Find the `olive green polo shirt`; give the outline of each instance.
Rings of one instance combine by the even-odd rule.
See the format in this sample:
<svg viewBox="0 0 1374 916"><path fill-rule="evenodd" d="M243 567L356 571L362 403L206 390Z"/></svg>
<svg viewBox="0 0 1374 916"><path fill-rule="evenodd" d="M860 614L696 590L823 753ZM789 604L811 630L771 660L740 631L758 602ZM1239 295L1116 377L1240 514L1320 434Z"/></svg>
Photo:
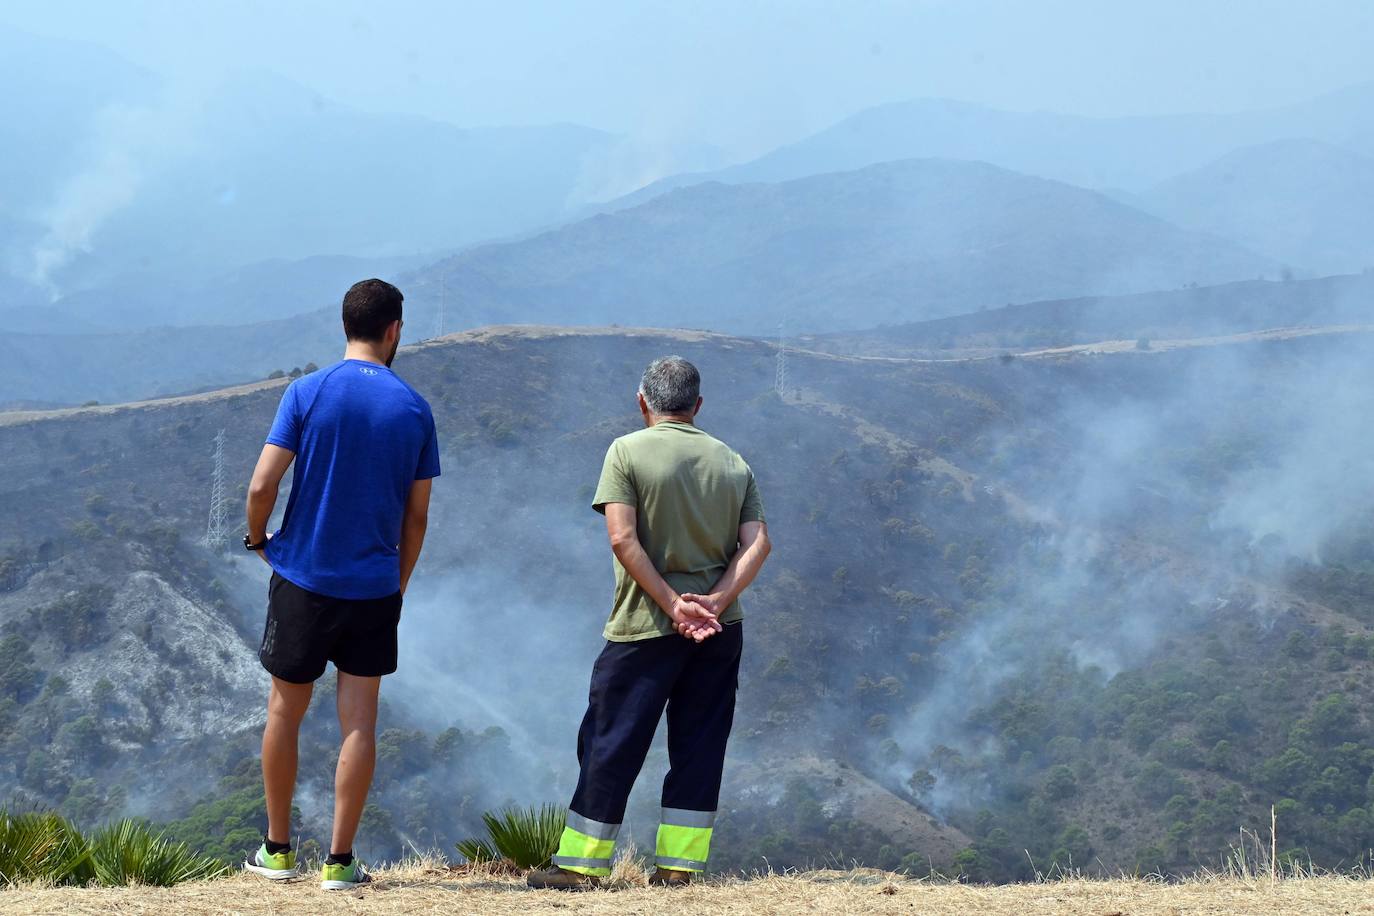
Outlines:
<svg viewBox="0 0 1374 916"><path fill-rule="evenodd" d="M637 536L656 569L678 593L709 594L738 548L738 529L743 522L764 521L763 505L751 469L741 456L723 443L688 422L665 421L616 439L608 450L592 506L604 515L606 503L621 503L637 508ZM615 605L603 632L606 640L624 642L675 634L672 621L615 559ZM738 600L718 617L723 624L743 619Z"/></svg>

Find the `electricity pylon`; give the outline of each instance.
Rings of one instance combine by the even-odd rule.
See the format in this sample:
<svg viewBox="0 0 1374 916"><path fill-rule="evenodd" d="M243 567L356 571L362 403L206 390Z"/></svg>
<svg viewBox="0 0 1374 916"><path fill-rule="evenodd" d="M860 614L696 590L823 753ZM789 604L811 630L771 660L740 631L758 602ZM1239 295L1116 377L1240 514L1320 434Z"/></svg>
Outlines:
<svg viewBox="0 0 1374 916"><path fill-rule="evenodd" d="M206 547L220 547L228 541L227 502L225 491L224 446L227 434L222 428L215 439L213 457L214 461L206 532L202 542Z"/></svg>

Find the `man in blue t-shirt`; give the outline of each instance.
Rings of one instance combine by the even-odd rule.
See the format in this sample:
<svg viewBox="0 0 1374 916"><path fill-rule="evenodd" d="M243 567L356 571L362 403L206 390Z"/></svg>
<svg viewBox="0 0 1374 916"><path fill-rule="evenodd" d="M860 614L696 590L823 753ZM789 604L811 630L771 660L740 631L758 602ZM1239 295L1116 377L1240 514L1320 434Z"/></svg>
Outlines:
<svg viewBox="0 0 1374 916"><path fill-rule="evenodd" d="M263 845L244 867L274 880L299 874L290 840L290 814L296 777L299 729L316 681L333 661L338 673L337 706L343 739L337 766L333 835L321 886L343 890L369 880L351 848L373 775L379 680L397 669L397 631L403 596L425 537L432 479L440 473L435 423L428 403L391 370L402 325L402 293L390 284L373 278L353 285L343 299L342 314L347 347L342 361L295 380L285 391L248 492L246 548L257 552L273 569L260 661L273 678L261 751L268 821ZM281 528L273 535L266 531L281 480L294 460L295 470Z"/></svg>

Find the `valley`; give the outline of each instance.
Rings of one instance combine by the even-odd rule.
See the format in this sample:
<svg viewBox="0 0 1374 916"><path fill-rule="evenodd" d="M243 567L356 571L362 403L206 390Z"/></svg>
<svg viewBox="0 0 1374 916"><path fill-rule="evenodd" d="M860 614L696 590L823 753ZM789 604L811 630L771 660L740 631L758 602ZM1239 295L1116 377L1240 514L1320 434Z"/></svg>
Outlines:
<svg viewBox="0 0 1374 916"><path fill-rule="evenodd" d="M719 852L725 865L814 862L838 853L892 869L921 860L986 878L1022 877L1023 845L1040 859L1081 862L1086 848L1110 870L1217 860L1229 834L1283 800L1287 840L1320 860L1334 828L1355 830L1364 797L1335 786L1309 798L1286 761L1337 769L1362 787L1374 758L1362 713L1374 608L1360 556L1371 532L1365 519L1328 501L1318 467L1280 520L1249 507L1250 481L1289 464L1294 428L1347 470L1369 461L1347 428L1369 387L1315 409L1331 378L1369 373L1370 335L1354 330L1249 337L1140 351L1130 346L926 362L789 351L787 391L775 391L776 348L767 342L700 332L522 326L463 333L404 349L397 366L435 405L444 459L426 556L403 622L403 670L388 687L375 807L363 822L373 856L460 839L485 807L559 799L571 789L573 732L610 580L598 518L585 507L606 443L635 424L630 398L641 366L668 349L698 362L706 380L704 426L739 447L758 472L779 550L747 606L748 651ZM0 439L7 474L0 503L0 620L8 742L0 762L26 797L87 818L135 806L188 832L216 806L244 804L244 842L251 834L255 730L262 687L254 656L266 572L255 558L202 546L212 437L224 428L229 489L242 488L285 379L164 401L4 416ZM329 717L313 713L301 808L308 834L328 775ZM890 801L832 805L836 766ZM638 831L650 829L658 749L633 804ZM1370 477L1355 475L1340 504L1362 505ZM1280 401L1298 414L1256 409Z"/></svg>

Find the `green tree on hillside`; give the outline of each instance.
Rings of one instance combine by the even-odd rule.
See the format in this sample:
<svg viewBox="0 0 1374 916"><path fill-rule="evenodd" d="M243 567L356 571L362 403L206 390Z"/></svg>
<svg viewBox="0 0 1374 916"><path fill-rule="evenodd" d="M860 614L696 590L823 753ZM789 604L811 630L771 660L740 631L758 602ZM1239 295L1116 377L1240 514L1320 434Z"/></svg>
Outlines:
<svg viewBox="0 0 1374 916"><path fill-rule="evenodd" d="M20 703L28 701L37 691L43 680L41 672L36 668L28 645L19 634L11 634L0 641L0 697L9 697Z"/></svg>

